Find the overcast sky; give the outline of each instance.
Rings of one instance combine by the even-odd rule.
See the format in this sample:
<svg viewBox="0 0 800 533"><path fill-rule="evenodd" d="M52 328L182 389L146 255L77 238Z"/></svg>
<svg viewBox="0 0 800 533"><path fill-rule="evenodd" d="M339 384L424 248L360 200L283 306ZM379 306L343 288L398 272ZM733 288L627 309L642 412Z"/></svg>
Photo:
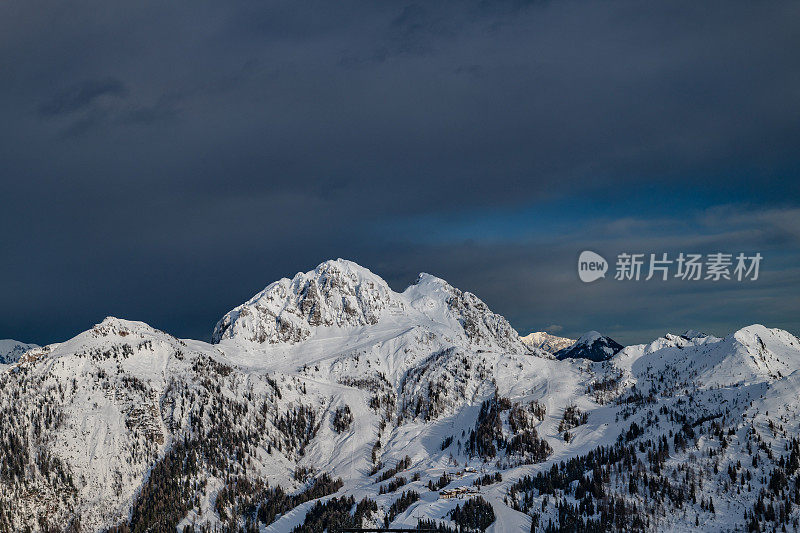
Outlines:
<svg viewBox="0 0 800 533"><path fill-rule="evenodd" d="M544 329L573 337L594 328L628 344L691 328L722 335L754 321L800 334L800 4L793 2L482 1L436 2L154 2L10 1L0 3L0 293L0 336L41 343L65 340L110 315L143 321L181 337L208 339L216 319L270 282L309 269L328 258L345 257L367 266L400 291L424 270L478 295L522 333ZM762 252L761 278L752 282L578 281L576 259L581 249L595 250L613 262L619 252Z"/></svg>

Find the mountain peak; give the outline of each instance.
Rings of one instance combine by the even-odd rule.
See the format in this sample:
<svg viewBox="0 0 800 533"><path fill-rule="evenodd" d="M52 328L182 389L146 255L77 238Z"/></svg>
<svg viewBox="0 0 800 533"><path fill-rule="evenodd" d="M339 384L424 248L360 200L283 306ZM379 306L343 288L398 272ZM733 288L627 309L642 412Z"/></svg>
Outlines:
<svg viewBox="0 0 800 533"><path fill-rule="evenodd" d="M496 347L515 352L527 352L527 348L520 342L517 333L502 316L492 313L486 304L473 294L459 290L441 278L421 272L416 282L401 293L394 292L383 279L366 268L348 260L338 259L321 263L313 270L295 275L292 279L284 278L269 285L246 302L225 314L215 326L211 342L218 343L227 339L237 339L260 344L297 343L306 340L321 328L351 328L373 326L384 318L391 327L407 328L422 325L426 327L445 327L448 338L456 335L466 339L468 344L480 345L487 348Z"/></svg>
<svg viewBox="0 0 800 533"><path fill-rule="evenodd" d="M596 331L592 330L587 332L580 336L576 343L577 344L590 344L599 339L602 339L604 336L600 333Z"/></svg>
<svg viewBox="0 0 800 533"><path fill-rule="evenodd" d="M575 359L582 358L597 362L609 359L624 347L612 339L596 331L590 331L583 334L574 345L556 352L557 359Z"/></svg>
<svg viewBox="0 0 800 533"><path fill-rule="evenodd" d="M700 331L691 329L687 330L680 335L683 337L689 339L693 339L702 337L706 337L710 336Z"/></svg>
<svg viewBox="0 0 800 533"><path fill-rule="evenodd" d="M785 345L796 346L800 347L800 340L796 337L787 331L775 328L768 328L760 324L755 324L741 328L724 339L748 347L754 348L757 350L781 351Z"/></svg>
<svg viewBox="0 0 800 533"><path fill-rule="evenodd" d="M421 272L418 276L414 284L416 285L433 284L437 284L449 286L449 283L445 280L429 273Z"/></svg>
<svg viewBox="0 0 800 533"><path fill-rule="evenodd" d="M561 337L544 332L533 332L520 338L521 341L528 346L540 349L552 354L573 345L576 341L565 337Z"/></svg>
<svg viewBox="0 0 800 533"><path fill-rule="evenodd" d="M368 279L382 279L367 268L355 262L340 258L323 261L312 270L319 275L330 274L341 274L354 277ZM297 273L299 275L304 273ZM305 274L307 275L311 272Z"/></svg>
<svg viewBox="0 0 800 533"><path fill-rule="evenodd" d="M385 310L399 305L387 283L368 269L353 262L341 259L324 261L311 271L297 273L292 279L284 278L269 285L246 302L227 313L216 325L212 337L212 342L217 343L225 339L237 338L259 343L299 342L309 337L313 328L323 326L361 326L377 323L379 317Z"/></svg>
<svg viewBox="0 0 800 533"><path fill-rule="evenodd" d="M741 328L733 333L732 336L737 339L748 339L760 335L773 335L784 330L770 329L761 324L753 324Z"/></svg>
<svg viewBox="0 0 800 533"><path fill-rule="evenodd" d="M409 295L413 299L423 296L434 297L438 294L441 297L447 297L453 294L455 288L445 280L439 277L423 272L418 275L416 281L405 289L404 294Z"/></svg>
<svg viewBox="0 0 800 533"><path fill-rule="evenodd" d="M124 336L131 334L154 333L152 332L163 333L144 322L124 319L111 316L107 316L101 323L97 324L89 331L96 336L107 336L111 335Z"/></svg>

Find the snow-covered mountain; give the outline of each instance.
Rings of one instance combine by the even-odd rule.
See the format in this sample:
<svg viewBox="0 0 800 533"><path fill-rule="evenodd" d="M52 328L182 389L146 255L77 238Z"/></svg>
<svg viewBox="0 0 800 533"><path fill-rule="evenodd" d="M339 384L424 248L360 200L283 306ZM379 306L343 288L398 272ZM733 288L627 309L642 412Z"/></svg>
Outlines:
<svg viewBox="0 0 800 533"><path fill-rule="evenodd" d="M218 531L313 532L356 526L412 527L421 524L495 532L585 528L594 530L721 531L792 528L800 518L800 443L798 435L800 340L784 331L753 324L721 339L704 335L666 335L648 344L625 347L606 360L556 359L536 346L527 347L507 321L474 296L425 273L403 292L394 292L381 278L355 263L338 260L272 284L224 316L214 329L213 344L177 338L142 323L110 317L68 341L28 351L23 359L0 372L0 531L34 530L112 531ZM575 345L592 346L596 340L586 335Z"/></svg>
<svg viewBox="0 0 800 533"><path fill-rule="evenodd" d="M459 341L468 345L500 348L515 352L525 352L526 348L515 331L502 316L492 313L485 304L473 294L456 289L443 280L423 273L414 284L401 293L393 292L385 281L367 269L349 261L339 259L323 263L310 272L299 273L292 279L285 278L271 284L245 303L228 312L216 325L212 338L215 344L228 339L264 344L294 344L323 337L333 328L351 330L373 326L395 326L401 323L423 328L434 329L457 336Z"/></svg>
<svg viewBox="0 0 800 533"><path fill-rule="evenodd" d="M554 354L559 351L573 345L576 341L565 337L561 337L544 332L533 332L520 338L523 343L532 348L537 348L549 353Z"/></svg>
<svg viewBox="0 0 800 533"><path fill-rule="evenodd" d="M586 359L596 362L604 361L609 359L624 347L612 339L595 331L589 331L581 336L579 339L569 346L560 350L555 353L556 358L561 359Z"/></svg>
<svg viewBox="0 0 800 533"><path fill-rule="evenodd" d="M0 365L16 363L24 353L30 350L38 347L38 345L19 342L11 339L0 339Z"/></svg>

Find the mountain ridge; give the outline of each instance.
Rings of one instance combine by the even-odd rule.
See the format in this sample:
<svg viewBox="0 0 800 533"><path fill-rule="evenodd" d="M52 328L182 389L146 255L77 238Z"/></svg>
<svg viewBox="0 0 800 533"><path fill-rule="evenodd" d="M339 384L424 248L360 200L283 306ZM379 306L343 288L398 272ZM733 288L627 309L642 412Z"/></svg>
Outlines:
<svg viewBox="0 0 800 533"><path fill-rule="evenodd" d="M560 350L566 348L574 344L577 340L564 337L561 337L547 333L548 332L533 332L525 336L521 337L522 342L529 346L538 348L552 354L554 354Z"/></svg>
<svg viewBox="0 0 800 533"><path fill-rule="evenodd" d="M492 313L486 304L473 294L461 291L440 278L422 272L415 282L400 293L393 291L386 282L367 269L349 261L338 259L323 262L311 271L296 274L291 280L284 278L271 284L244 303L225 314L214 328L212 343L217 344L224 340L241 340L263 344L295 343L307 340L322 328L354 328L376 325L380 321L405 313L416 314L429 321L449 324L460 323L465 336L475 343L494 344L515 351L525 351L527 347L519 341L519 335L502 316Z"/></svg>
<svg viewBox="0 0 800 533"><path fill-rule="evenodd" d="M399 294L366 269L337 261L271 284L231 312L216 343L177 338L141 322L110 317L67 341L34 349L0 372L0 443L0 470L0 530L43 529L46 524L93 532L116 526L134 531L202 526L234 531L251 524L267 531L290 531L309 523L314 513L332 513L336 504L352 510L356 502L364 502L357 526L413 527L421 517L452 528L460 524L452 511L466 499L446 498L448 489L472 487L485 501L475 508L494 517L487 531L531 531L562 520L590 520L607 530L634 528L637 515L653 530L741 529L754 519L765 525L779 523L758 506L760 491L777 501L793 495L770 488L770 477L780 467L791 484L798 473L787 469L800 405L793 388L800 379L800 340L787 332L754 324L722 337L667 334L646 344L627 346L601 361L573 358L558 360L536 347L526 347L509 323L473 295L427 273ZM266 326L284 319L293 323L288 336ZM578 340L584 348L604 338L591 332ZM684 485L688 464L702 485ZM584 465L576 478L560 465ZM603 473L591 490L587 488L598 468ZM726 513L709 512L709 498ZM245 308L251 319L237 325ZM555 506L555 497L576 509ZM760 456L754 467L748 447Z"/></svg>

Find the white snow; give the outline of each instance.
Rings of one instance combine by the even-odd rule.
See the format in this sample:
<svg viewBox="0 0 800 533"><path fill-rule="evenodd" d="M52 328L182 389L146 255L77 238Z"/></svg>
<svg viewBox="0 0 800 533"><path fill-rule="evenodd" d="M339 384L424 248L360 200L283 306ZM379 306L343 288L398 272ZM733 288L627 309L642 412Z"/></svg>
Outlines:
<svg viewBox="0 0 800 533"><path fill-rule="evenodd" d="M540 342L572 341L557 337L520 337L502 316L494 314L475 296L426 273L402 293L395 292L378 276L350 261L336 260L271 284L221 319L214 331L215 344L178 339L145 324L111 317L66 342L41 348L31 347L23 360L1 374L0 406L22 405L31 420L42 406L35 401L48 391L63 413L63 423L48 429L47 437L33 444L60 458L68 467L77 487L74 499L66 501L42 479L34 483L40 494L6 492L15 499L20 524L47 499L54 517L68 517L72 506L80 512L83 526L94 531L123 521L152 466L177 440L193 433L191 422L210 399L207 386L218 386L220 397L246 405L247 413L227 422L241 431L258 427L265 436L281 437L273 422L276 416L302 404L315 412L320 427L302 454L256 446L247 468L248 475L294 491L303 486L292 476L297 466L343 478L344 486L337 495L374 498L383 514L404 490L417 490L422 498L394 519L392 526L415 526L419 517L443 520L459 500L444 500L427 488L428 481L470 465L476 470L451 481L451 486L470 485L484 473L502 472L503 482L481 487L480 494L492 504L497 519L489 532L529 531L531 518L505 504L510 486L521 478L550 468L553 464L613 443L636 421L641 424L661 406L672 406L691 397L694 413L717 414L724 405L740 421L725 461L744 457L742 447L750 422L768 436L767 422L783 416L797 433L800 341L786 331L751 325L721 339L696 334L666 335L646 345L628 346L604 363L547 358ZM535 401L546 408L544 419L535 421L536 431L554 450L541 464L519 464L503 451L492 461L468 456L465 446L484 400L496 394L525 406ZM379 495L375 476L370 476L372 447L378 439L384 470L408 455L412 466L401 474L410 482L395 493ZM181 524L209 522L212 527L220 523L213 506L224 479L207 472L208 484L200 503ZM740 525L744 510L752 507L752 494L730 499L730 513L702 517L705 529L722 530ZM634 389L648 392L651 388L659 404L630 413L612 400ZM569 443L558 428L568 405L589 414L587 422L572 429ZM312 501L280 518L265 531L288 531L302 522ZM661 517L665 530L688 531L694 529L694 515ZM334 411L346 404L353 414L353 424L341 434L330 424ZM619 383L607 398L587 392L591 384L613 378ZM677 427L648 425L648 436L658 436ZM590 330L576 342L590 344L603 336ZM375 396L392 395L396 402L374 407ZM690 461L688 453L671 456L672 465ZM705 482L709 495L719 488L711 474ZM698 454L715 445L698 440ZM257 412L268 408L269 417L258 423ZM779 451L785 442L777 437L769 441ZM222 365L230 371L215 373L209 365ZM551 502L543 517L557 517ZM454 440L445 450L440 447L449 436Z"/></svg>
<svg viewBox="0 0 800 533"><path fill-rule="evenodd" d="M546 332L533 332L520 338L523 343L530 347L539 349L552 354L562 349L572 346L576 342L576 340L549 334Z"/></svg>
<svg viewBox="0 0 800 533"><path fill-rule="evenodd" d="M14 363L18 361L22 355L31 350L39 347L38 345L26 343L10 339L0 339L0 365L6 365Z"/></svg>

